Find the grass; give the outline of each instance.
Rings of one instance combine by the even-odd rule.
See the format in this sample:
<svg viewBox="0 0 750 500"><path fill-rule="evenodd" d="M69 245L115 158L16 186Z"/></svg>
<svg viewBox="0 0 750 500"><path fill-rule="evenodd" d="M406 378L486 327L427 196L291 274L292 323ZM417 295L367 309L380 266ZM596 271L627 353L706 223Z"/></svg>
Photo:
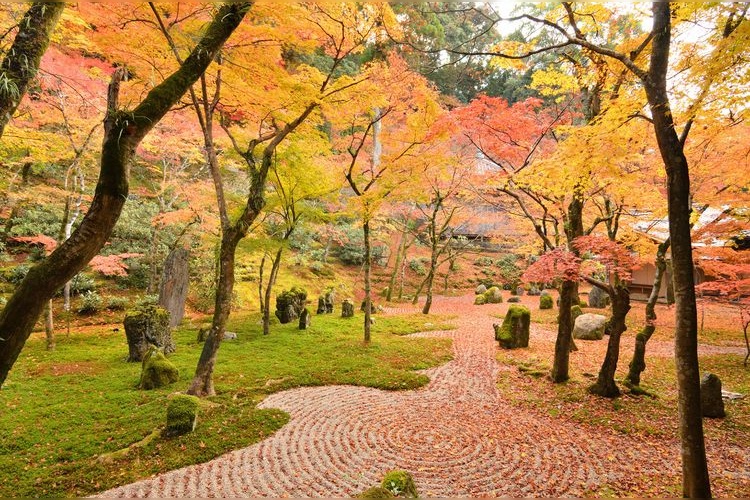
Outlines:
<svg viewBox="0 0 750 500"><path fill-rule="evenodd" d="M375 387L388 390L417 388L428 382L427 377L412 370L438 365L450 359L450 339L410 339L392 334L425 329L423 316L379 317L373 329L372 343L363 345L361 315L349 320L334 315L314 316L311 329L299 332L294 325L275 325L270 336L261 335L258 315L247 315L230 322L229 329L238 333L238 340L223 343L214 374L218 395L202 404L197 431L179 438L158 438L112 463L97 462L97 456L126 448L150 435L155 428L163 425L168 395L186 388L201 349L193 329L179 329L174 334L178 351L169 357L180 368L181 381L165 389L142 391L136 389L140 374L140 363L126 363L127 346L123 332L104 327L91 333L59 337L57 351L46 352L42 338L30 339L0 394L0 496L83 496L157 473L204 461L263 439L287 423L288 415L278 410L258 410L255 405L268 393L302 385L349 384Z"/></svg>

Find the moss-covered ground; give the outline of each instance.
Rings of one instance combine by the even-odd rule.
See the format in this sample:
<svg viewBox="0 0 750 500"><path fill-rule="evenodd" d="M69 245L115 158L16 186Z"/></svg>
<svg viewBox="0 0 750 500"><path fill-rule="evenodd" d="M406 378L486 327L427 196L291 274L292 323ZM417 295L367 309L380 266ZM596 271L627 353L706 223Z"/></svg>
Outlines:
<svg viewBox="0 0 750 500"><path fill-rule="evenodd" d="M126 363L127 345L123 331L113 326L93 328L84 334L58 335L56 351L46 352L43 339L37 335L28 342L0 394L0 496L82 496L185 465L203 462L224 453L260 441L284 425L288 418L282 411L256 409L256 405L266 394L301 385L354 384L390 390L415 388L426 384L427 377L413 371L442 363L451 358L450 339L418 339L393 335L446 327L447 318L421 316L378 316L369 346L362 343L362 315L347 320L335 315L314 316L310 330L300 332L294 324L273 326L271 335L262 336L258 315L238 316L230 322L229 330L239 333L237 340L223 342L215 371L217 395L202 404L196 431L182 437L155 439L114 461L96 460L99 456L120 450L144 439L165 422L165 410L169 394L186 389L203 345L196 343L196 328L179 328L174 334L177 350L170 358L180 370L180 381L168 387L151 391L137 390L141 363Z"/></svg>

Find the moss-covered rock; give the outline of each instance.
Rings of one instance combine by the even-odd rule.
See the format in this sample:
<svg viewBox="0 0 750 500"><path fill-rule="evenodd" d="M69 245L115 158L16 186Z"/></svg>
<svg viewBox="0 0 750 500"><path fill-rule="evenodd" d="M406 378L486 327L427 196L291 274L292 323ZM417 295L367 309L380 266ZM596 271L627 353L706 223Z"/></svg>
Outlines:
<svg viewBox="0 0 750 500"><path fill-rule="evenodd" d="M283 292L276 297L276 305L275 316L279 319L280 323L285 324L296 320L300 315L305 306L307 299L307 292L300 288L294 287L289 290Z"/></svg>
<svg viewBox="0 0 750 500"><path fill-rule="evenodd" d="M387 489L379 486L375 486L370 488L359 494L358 494L356 498L371 499L375 499L392 498L395 496Z"/></svg>
<svg viewBox="0 0 750 500"><path fill-rule="evenodd" d="M179 372L177 368L164 354L160 349L152 345L144 356L142 363L142 370L139 388L149 390L162 387L179 381Z"/></svg>
<svg viewBox="0 0 750 500"><path fill-rule="evenodd" d="M144 304L127 311L124 320L124 327L129 349L128 362L139 362L143 360L144 356L150 345L154 345L162 349L165 354L169 354L175 351L175 345L171 337L170 314L166 309L154 304Z"/></svg>
<svg viewBox="0 0 750 500"><path fill-rule="evenodd" d="M539 309L543 310L546 309L552 309L553 307L553 300L551 296L549 295L541 295L540 298Z"/></svg>
<svg viewBox="0 0 750 500"><path fill-rule="evenodd" d="M480 295L476 295L475 298L474 305L483 305L487 303L484 293Z"/></svg>
<svg viewBox="0 0 750 500"><path fill-rule="evenodd" d="M167 420L164 435L169 437L182 435L193 431L196 427L199 404L199 399L194 396L180 394L172 398L167 406Z"/></svg>
<svg viewBox="0 0 750 500"><path fill-rule="evenodd" d="M384 478L381 484L382 488L386 489L395 496L410 498L418 498L418 493L415 483L410 473L402 470L395 470L387 473Z"/></svg>
<svg viewBox="0 0 750 500"><path fill-rule="evenodd" d="M484 294L485 299L487 303L494 304L503 302L502 294L500 288L493 286L487 290Z"/></svg>
<svg viewBox="0 0 750 500"><path fill-rule="evenodd" d="M530 310L524 306L513 305L509 307L502 325L494 325L495 335L495 339L499 342L500 346L509 349L528 347L529 339L530 317Z"/></svg>

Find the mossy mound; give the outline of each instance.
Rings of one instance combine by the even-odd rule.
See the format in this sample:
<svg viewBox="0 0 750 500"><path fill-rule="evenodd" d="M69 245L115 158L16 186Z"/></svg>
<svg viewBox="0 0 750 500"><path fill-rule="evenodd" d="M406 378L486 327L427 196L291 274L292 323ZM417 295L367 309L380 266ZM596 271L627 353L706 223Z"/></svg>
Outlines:
<svg viewBox="0 0 750 500"><path fill-rule="evenodd" d="M583 314L583 312L580 305L573 305L571 308L571 324L574 325L577 318Z"/></svg>
<svg viewBox="0 0 750 500"><path fill-rule="evenodd" d="M484 294L485 299L487 303L494 304L503 302L502 294L499 287L493 286L487 290Z"/></svg>
<svg viewBox="0 0 750 500"><path fill-rule="evenodd" d="M162 387L177 382L179 378L179 372L176 366L170 361L167 358L161 350L155 346L151 346L144 356L142 364L142 370L139 388L149 390Z"/></svg>
<svg viewBox="0 0 750 500"><path fill-rule="evenodd" d="M474 303L474 305L483 305L487 303L486 299L483 293L482 295L476 295Z"/></svg>
<svg viewBox="0 0 750 500"><path fill-rule="evenodd" d="M384 478L381 484L382 488L386 489L395 496L410 498L418 498L418 493L415 483L410 473L402 470L395 470L387 473Z"/></svg>
<svg viewBox="0 0 750 500"><path fill-rule="evenodd" d="M197 416L199 405L199 398L193 396L180 394L171 399L167 407L167 422L164 431L164 435L169 437L182 435L193 431L197 422Z"/></svg>
<svg viewBox="0 0 750 500"><path fill-rule="evenodd" d="M387 489L379 486L375 486L370 488L359 494L358 494L356 498L373 499L393 498L395 496Z"/></svg>
<svg viewBox="0 0 750 500"><path fill-rule="evenodd" d="M551 296L549 295L541 295L540 298L539 309L541 310L548 309L552 309L553 307L553 300Z"/></svg>
<svg viewBox="0 0 750 500"><path fill-rule="evenodd" d="M530 316L530 310L524 306L511 305L501 326L494 325L495 333L495 339L499 342L500 346L509 349L528 347L529 338Z"/></svg>
<svg viewBox="0 0 750 500"><path fill-rule="evenodd" d="M275 316L279 319L280 323L285 324L298 319L305 306L307 299L307 292L300 288L294 287L289 290L283 292L276 297L276 307Z"/></svg>

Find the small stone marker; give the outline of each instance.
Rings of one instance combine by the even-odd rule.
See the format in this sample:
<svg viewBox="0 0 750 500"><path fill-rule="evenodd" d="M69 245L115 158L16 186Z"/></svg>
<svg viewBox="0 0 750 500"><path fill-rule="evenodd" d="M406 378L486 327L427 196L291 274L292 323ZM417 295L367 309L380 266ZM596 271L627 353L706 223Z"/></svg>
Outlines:
<svg viewBox="0 0 750 500"><path fill-rule="evenodd" d="M301 312L299 320L299 329L301 330L305 330L310 326L311 322L311 315L308 309L306 308Z"/></svg>
<svg viewBox="0 0 750 500"><path fill-rule="evenodd" d="M726 416L722 396L721 381L717 375L710 373L706 373L702 378L700 384L701 408L703 416L711 418L722 418Z"/></svg>
<svg viewBox="0 0 750 500"><path fill-rule="evenodd" d="M351 299L345 299L342 303L342 317L344 318L353 317L354 315L354 305Z"/></svg>

